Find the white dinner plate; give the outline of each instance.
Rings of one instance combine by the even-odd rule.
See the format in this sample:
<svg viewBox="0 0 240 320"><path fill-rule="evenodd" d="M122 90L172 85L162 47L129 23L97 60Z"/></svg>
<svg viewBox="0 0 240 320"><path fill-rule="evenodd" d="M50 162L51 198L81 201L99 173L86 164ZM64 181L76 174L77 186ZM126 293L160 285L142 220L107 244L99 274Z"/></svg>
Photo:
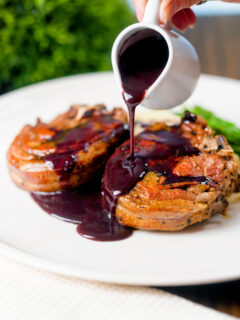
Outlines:
<svg viewBox="0 0 240 320"><path fill-rule="evenodd" d="M230 205L228 211L230 219L217 214L209 221L191 227L183 231L174 233L134 231L133 235L126 240L113 242L101 242L91 241L79 236L75 230L76 226L59 220L50 216L39 208L30 197L28 193L20 190L10 180L7 169L5 156L9 144L25 123L34 123L37 116L47 120L67 109L71 103L97 103L102 102L110 106L122 104L121 96L117 90L112 73L97 73L77 76L73 76L45 82L27 87L2 96L0 100L0 229L0 253L12 257L30 265L66 275L87 279L118 283L141 285L182 285L210 283L240 278L240 203L236 202ZM240 107L239 102L240 82L224 78L209 76L202 76L195 92L186 105L198 104L214 111L221 116L240 124Z"/></svg>

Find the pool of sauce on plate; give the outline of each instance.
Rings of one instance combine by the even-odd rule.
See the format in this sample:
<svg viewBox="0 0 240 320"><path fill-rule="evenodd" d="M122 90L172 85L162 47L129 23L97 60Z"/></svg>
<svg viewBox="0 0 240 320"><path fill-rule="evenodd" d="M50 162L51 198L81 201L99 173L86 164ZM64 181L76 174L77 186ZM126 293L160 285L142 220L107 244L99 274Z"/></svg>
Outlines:
<svg viewBox="0 0 240 320"><path fill-rule="evenodd" d="M106 241L113 241L125 239L131 235L132 229L122 225L115 219L115 216L111 215L104 209L103 204L101 190L101 184L99 180L96 185L95 181L94 190L92 186L91 186L70 190L61 191L53 193L31 193L33 200L45 211L51 215L64 221L76 224L77 232L82 236L91 240Z"/></svg>

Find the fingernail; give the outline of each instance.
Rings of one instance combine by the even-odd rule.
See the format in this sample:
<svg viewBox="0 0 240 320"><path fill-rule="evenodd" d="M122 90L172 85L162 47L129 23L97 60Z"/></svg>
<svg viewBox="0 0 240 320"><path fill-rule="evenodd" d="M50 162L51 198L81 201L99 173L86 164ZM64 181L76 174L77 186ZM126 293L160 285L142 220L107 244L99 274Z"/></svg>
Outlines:
<svg viewBox="0 0 240 320"><path fill-rule="evenodd" d="M195 24L189 26L190 29L194 29L195 25Z"/></svg>

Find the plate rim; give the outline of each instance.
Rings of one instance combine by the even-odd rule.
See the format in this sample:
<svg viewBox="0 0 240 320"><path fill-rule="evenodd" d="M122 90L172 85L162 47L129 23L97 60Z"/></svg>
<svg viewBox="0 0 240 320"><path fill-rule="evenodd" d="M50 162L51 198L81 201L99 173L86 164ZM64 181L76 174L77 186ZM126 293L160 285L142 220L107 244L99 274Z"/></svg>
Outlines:
<svg viewBox="0 0 240 320"><path fill-rule="evenodd" d="M122 273L106 272L89 270L75 267L56 262L49 259L45 259L32 254L27 253L22 250L15 248L0 242L0 251L1 255L9 259L13 259L17 262L26 265L27 267L31 267L60 275L83 280L123 285L146 286L172 287L179 286L202 285L220 283L228 281L238 280L240 277L240 270L217 273L215 271L204 273L204 276L200 277L196 280L194 276L187 277L183 280L177 280L172 277L171 281L165 279L164 276L139 275L132 277L132 274Z"/></svg>
<svg viewBox="0 0 240 320"><path fill-rule="evenodd" d="M28 253L23 250L19 249L0 241L0 253L4 256L31 267L65 276L100 282L129 285L144 286L183 286L208 284L236 280L240 278L240 270L236 269L229 269L224 272L217 272L212 271L204 274L195 279L194 275L186 275L180 280L174 278L170 279L160 275L136 275L133 277L131 273L123 272L125 273L96 271L83 268L79 268L45 258L40 257L34 254ZM37 89L47 84L52 84L75 78L80 78L88 76L93 77L102 75L109 76L113 74L110 70L105 72L100 72L86 73L77 75L73 75L52 79L29 85L4 94L0 96L0 103L6 99L13 96L24 94L33 89ZM240 84L239 80L212 75L201 74L201 78L216 81L225 81ZM1 114L1 107L0 109L0 116Z"/></svg>

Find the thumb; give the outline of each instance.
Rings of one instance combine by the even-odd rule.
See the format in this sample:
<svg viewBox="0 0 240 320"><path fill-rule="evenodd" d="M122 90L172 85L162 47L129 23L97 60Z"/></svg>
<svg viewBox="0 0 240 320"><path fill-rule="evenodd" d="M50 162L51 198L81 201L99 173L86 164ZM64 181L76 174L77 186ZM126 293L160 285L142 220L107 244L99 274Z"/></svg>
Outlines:
<svg viewBox="0 0 240 320"><path fill-rule="evenodd" d="M201 0L163 0L161 3L160 8L160 12L159 14L160 18L160 22L165 24L170 21L173 15L180 10L185 8L189 8L195 4L197 4L201 2Z"/></svg>

